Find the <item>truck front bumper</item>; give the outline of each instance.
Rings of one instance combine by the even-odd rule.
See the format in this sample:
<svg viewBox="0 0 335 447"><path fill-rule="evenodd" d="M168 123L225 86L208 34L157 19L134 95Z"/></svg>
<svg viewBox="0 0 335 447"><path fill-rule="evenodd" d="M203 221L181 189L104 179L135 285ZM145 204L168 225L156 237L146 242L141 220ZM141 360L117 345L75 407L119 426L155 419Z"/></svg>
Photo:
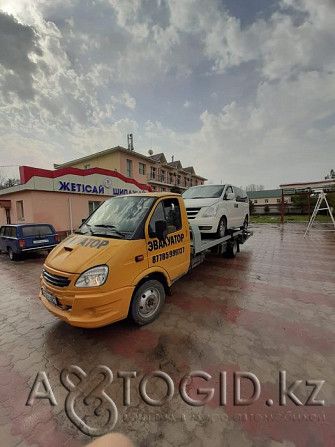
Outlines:
<svg viewBox="0 0 335 447"><path fill-rule="evenodd" d="M123 319L127 317L130 303L134 287L126 287L111 291L99 293L97 289L87 292L68 290L54 287L48 283L41 276L39 297L47 310L57 317L73 326L88 328L96 328L104 326Z"/></svg>

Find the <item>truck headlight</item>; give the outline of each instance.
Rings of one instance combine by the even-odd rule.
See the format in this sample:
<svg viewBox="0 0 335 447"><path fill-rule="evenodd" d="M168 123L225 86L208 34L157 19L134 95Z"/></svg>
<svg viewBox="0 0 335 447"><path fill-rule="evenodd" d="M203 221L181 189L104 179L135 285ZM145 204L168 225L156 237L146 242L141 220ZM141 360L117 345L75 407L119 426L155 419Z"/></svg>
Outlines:
<svg viewBox="0 0 335 447"><path fill-rule="evenodd" d="M104 284L107 278L108 274L108 266L104 265L100 265L102 266L97 266L89 269L80 275L75 284L76 287L81 287L85 288L90 287L96 287L100 286Z"/></svg>
<svg viewBox="0 0 335 447"><path fill-rule="evenodd" d="M218 205L219 205L218 203L211 206L206 209L203 215L203 217L212 217L216 216L218 209Z"/></svg>

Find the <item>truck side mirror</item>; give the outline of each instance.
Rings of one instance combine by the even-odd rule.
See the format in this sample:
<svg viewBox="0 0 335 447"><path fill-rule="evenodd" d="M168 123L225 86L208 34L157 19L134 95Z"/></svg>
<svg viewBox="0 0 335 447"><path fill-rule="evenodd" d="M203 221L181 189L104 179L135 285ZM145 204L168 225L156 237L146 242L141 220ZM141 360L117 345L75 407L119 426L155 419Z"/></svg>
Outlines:
<svg viewBox="0 0 335 447"><path fill-rule="evenodd" d="M230 192L231 193L227 193L226 196L226 200L234 200L235 198L235 194Z"/></svg>
<svg viewBox="0 0 335 447"><path fill-rule="evenodd" d="M168 233L168 229L167 222L164 220L157 220L155 223L155 235L160 241L164 241L166 238Z"/></svg>

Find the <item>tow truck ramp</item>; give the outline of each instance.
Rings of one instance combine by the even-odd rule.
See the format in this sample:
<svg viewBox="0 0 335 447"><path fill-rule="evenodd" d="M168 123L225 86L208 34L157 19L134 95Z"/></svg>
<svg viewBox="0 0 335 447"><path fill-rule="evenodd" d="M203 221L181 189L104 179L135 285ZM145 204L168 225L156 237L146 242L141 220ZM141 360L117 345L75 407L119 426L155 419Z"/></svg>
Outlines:
<svg viewBox="0 0 335 447"><path fill-rule="evenodd" d="M220 255L228 254L231 257L235 257L239 250L239 246L247 241L247 239L253 235L253 232L245 229L233 230L227 235L221 238L215 239L204 238L199 229L196 225L190 225L191 237L191 269L198 265L204 260L206 252L210 250Z"/></svg>

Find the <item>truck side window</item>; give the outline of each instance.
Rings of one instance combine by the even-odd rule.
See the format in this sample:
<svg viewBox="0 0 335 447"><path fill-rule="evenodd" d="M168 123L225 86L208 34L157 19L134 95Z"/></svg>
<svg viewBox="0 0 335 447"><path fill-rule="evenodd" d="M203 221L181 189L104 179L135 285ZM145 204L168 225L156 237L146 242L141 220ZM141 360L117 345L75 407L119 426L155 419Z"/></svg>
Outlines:
<svg viewBox="0 0 335 447"><path fill-rule="evenodd" d="M158 220L166 220L168 228L168 234L172 233L181 229L182 228L181 217L180 209L178 199L165 199L158 204L151 218L149 225L149 237L155 237L155 222Z"/></svg>
<svg viewBox="0 0 335 447"><path fill-rule="evenodd" d="M164 205L164 207L165 215L168 227L168 232L169 234L174 232L180 230L182 226L181 221L181 215L180 210L179 203L178 199L167 199L163 201Z"/></svg>
<svg viewBox="0 0 335 447"><path fill-rule="evenodd" d="M160 202L157 206L151 218L149 225L149 237L155 237L155 222L158 220L165 220L165 216L162 202Z"/></svg>

